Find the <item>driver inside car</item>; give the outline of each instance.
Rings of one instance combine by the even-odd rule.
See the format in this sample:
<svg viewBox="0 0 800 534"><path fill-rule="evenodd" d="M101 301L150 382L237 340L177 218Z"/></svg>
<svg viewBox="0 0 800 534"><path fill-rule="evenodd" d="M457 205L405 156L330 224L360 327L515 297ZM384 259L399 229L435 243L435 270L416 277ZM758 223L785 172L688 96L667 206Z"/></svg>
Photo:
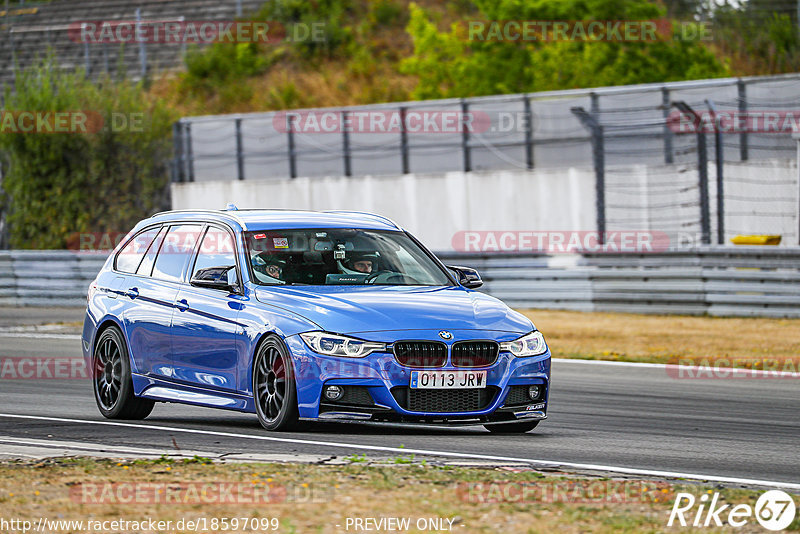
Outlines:
<svg viewBox="0 0 800 534"><path fill-rule="evenodd" d="M347 258L339 262L340 270L343 274L369 274L375 272L379 257L377 252L354 252Z"/></svg>
<svg viewBox="0 0 800 534"><path fill-rule="evenodd" d="M286 261L273 255L259 254L252 257L252 262L253 268L258 278L267 283L282 284L286 283L283 277L286 266Z"/></svg>

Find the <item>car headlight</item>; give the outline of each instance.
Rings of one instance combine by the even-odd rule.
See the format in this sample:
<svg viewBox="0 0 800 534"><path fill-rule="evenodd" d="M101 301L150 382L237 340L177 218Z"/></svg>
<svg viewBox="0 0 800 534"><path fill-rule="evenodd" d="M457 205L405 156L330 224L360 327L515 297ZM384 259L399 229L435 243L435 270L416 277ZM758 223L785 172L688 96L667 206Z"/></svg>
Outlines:
<svg viewBox="0 0 800 534"><path fill-rule="evenodd" d="M300 336L309 348L315 352L325 355L353 358L362 358L373 352L386 350L385 343L371 342L340 335L316 331L314 332L301 333Z"/></svg>
<svg viewBox="0 0 800 534"><path fill-rule="evenodd" d="M523 357L536 356L542 354L548 350L542 333L537 330L515 340L501 343L499 348L503 351L511 352L516 357Z"/></svg>

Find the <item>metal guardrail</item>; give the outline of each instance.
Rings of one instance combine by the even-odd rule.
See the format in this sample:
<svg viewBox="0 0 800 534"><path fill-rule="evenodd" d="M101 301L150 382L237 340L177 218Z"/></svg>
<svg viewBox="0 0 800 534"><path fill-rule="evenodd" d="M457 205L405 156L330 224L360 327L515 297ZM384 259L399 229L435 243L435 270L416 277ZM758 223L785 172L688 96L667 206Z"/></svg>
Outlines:
<svg viewBox="0 0 800 534"><path fill-rule="evenodd" d="M480 271L485 281L484 290L516 308L540 308L641 313L727 316L800 317L800 248L744 247L702 247L691 249L650 254L590 254L571 256L513 256L445 253L438 256L445 262L472 266Z"/></svg>
<svg viewBox="0 0 800 534"><path fill-rule="evenodd" d="M471 266L480 270L486 283L482 290L517 308L564 309L586 311L611 311L641 313L729 316L800 317L800 248L754 247L710 247L646 254L523 255L438 253L445 263ZM84 306L88 285L105 262L105 254L89 254L70 251L2 251L0 255L0 306Z"/></svg>
<svg viewBox="0 0 800 534"><path fill-rule="evenodd" d="M85 306L88 286L102 267L107 257L105 253L83 253L59 250L49 251L14 251L0 251L0 305L7 306Z"/></svg>

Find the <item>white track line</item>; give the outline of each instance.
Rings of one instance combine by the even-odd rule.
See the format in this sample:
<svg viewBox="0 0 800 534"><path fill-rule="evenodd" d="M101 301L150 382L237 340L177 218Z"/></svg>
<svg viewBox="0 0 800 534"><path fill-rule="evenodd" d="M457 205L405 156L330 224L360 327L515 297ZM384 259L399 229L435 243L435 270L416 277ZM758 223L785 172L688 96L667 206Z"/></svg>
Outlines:
<svg viewBox="0 0 800 534"><path fill-rule="evenodd" d="M646 368L655 368L662 369L666 368L668 364L667 364L636 362L612 361L582 359L552 358L552 362L561 363L577 363L584 364L605 365L626 366Z"/></svg>
<svg viewBox="0 0 800 534"><path fill-rule="evenodd" d="M53 333L49 332L38 332L33 331L29 332L0 332L0 338L26 338L34 340L39 339L51 339L74 340L80 340L82 335L76 334Z"/></svg>
<svg viewBox="0 0 800 534"><path fill-rule="evenodd" d="M670 369L679 372L694 373L687 378L702 379L737 378L729 375L737 375L741 377L764 376L770 378L795 379L800 378L800 369L796 369L793 362L788 363L786 370L763 370L742 368L716 367L712 365L699 365L669 364L634 362L577 359L552 358L553 362L560 363L620 366L626 367L653 368L665 370Z"/></svg>
<svg viewBox="0 0 800 534"><path fill-rule="evenodd" d="M568 468L609 472L642 476L650 476L747 485L800 490L800 483L793 483L698 474L621 467L523 458L409 448L390 447L277 437L273 436L240 434L236 433L152 425L143 425L110 421L98 421L27 415L17 414L4 414L0 413L0 417L31 420L120 427L234 438L339 448L387 452L403 454L414 454L443 457L463 458L494 461L538 464L550 467L555 465Z"/></svg>

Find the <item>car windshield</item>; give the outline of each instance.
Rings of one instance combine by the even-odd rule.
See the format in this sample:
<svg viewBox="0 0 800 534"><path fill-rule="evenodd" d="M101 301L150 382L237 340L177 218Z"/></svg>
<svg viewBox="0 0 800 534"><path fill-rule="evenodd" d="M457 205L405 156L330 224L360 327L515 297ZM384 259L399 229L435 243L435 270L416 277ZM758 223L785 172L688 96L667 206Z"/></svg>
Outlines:
<svg viewBox="0 0 800 534"><path fill-rule="evenodd" d="M408 285L441 286L452 285L450 279L431 257L404 232L354 229L331 229L327 228L256 231L245 233L249 261L253 280L260 285L366 285Z"/></svg>

